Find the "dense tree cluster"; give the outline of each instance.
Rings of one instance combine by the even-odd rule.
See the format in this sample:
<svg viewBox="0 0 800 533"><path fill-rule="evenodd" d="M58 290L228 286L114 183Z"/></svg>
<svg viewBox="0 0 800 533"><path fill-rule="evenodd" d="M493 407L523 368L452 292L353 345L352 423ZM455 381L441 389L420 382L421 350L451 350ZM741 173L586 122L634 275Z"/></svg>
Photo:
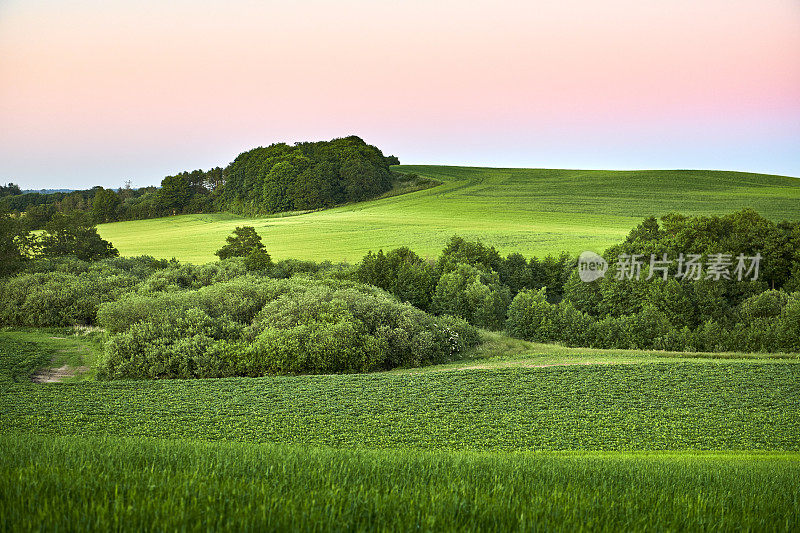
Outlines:
<svg viewBox="0 0 800 533"><path fill-rule="evenodd" d="M22 192L19 186L13 183L9 183L6 185L0 185L0 197L19 195L23 193Z"/></svg>
<svg viewBox="0 0 800 533"><path fill-rule="evenodd" d="M41 229L56 215L87 214L96 223L154 218L168 215L228 211L251 214L265 214L285 211L317 209L347 202L366 200L380 195L392 189L393 175L388 166L400 163L395 156L384 157L380 150L355 136L320 142L307 142L290 145L282 143L254 149L241 154L225 168L216 167L206 171L198 170L166 176L159 187L131 188L129 183L117 190L95 187L82 191L25 194L13 183L0 187L0 205L24 221L29 229ZM415 184L403 183L412 187L430 186L425 180L417 177Z"/></svg>
<svg viewBox="0 0 800 533"><path fill-rule="evenodd" d="M567 254L528 259L515 252L503 258L493 247L454 236L437 259L418 267L414 278L400 258L410 257L408 249L368 254L355 270L356 279L385 288L400 298L430 310L462 317L481 328L504 329L513 336L535 341L607 348L652 348L681 351L800 351L800 222L771 222L752 210L746 209L728 215L691 217L672 213L659 220L650 216L632 231L625 241L608 249L603 256L612 267L622 254L642 256L643 264L639 279L617 278L612 268L606 276L587 284L579 278L575 259ZM760 255L759 279L730 277L691 279L677 277L678 262L672 262L666 271L650 276L650 256L661 258L697 255L701 264L718 254L753 257ZM417 279L413 293L403 289L410 279ZM407 264L421 264L418 258Z"/></svg>
<svg viewBox="0 0 800 533"><path fill-rule="evenodd" d="M4 211L0 204L0 277L11 274L23 267L26 262L32 259L65 256L74 256L86 261L93 261L117 256L118 252L110 243L99 236L90 218L80 212L69 216L57 214L44 224L44 231L36 234L21 220Z"/></svg>
<svg viewBox="0 0 800 533"><path fill-rule="evenodd" d="M389 190L392 184L392 174L388 165L396 164L397 158L386 158L378 148L368 144L355 135L326 142L310 142L298 143L292 146L282 143L254 149L240 154L225 170L225 184L222 191L220 205L233 211L252 214L315 209L353 201L359 201L375 197Z"/></svg>

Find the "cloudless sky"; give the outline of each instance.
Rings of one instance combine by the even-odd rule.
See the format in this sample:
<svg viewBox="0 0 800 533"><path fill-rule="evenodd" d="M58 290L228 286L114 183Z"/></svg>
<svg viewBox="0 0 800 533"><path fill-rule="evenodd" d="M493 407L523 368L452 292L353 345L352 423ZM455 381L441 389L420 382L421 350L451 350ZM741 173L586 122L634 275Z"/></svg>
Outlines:
<svg viewBox="0 0 800 533"><path fill-rule="evenodd" d="M96 184L117 188L128 178L137 186L158 184L166 174L227 164L245 149L282 141L320 140L355 134L407 163L564 168L706 168L800 175L800 0L602 0L473 1L301 0L294 1L164 0L0 0L0 183L15 182L23 188L85 188Z"/></svg>

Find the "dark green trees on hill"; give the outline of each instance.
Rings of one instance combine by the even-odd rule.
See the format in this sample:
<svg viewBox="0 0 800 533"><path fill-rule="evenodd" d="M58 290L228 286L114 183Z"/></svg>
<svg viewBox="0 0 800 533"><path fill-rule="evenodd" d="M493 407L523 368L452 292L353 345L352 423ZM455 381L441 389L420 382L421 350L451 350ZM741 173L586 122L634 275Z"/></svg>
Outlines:
<svg viewBox="0 0 800 533"><path fill-rule="evenodd" d="M380 150L354 135L329 141L297 143L293 145L280 143L243 152L229 166L181 173L164 177L159 187L130 188L130 183L116 191L97 187L80 191L24 194L16 184L0 185L0 204L14 215L23 218L28 229L41 229L58 213L65 215L85 212L96 223L155 218L169 215L231 211L241 214L254 215L323 208L343 203L366 200L379 196L392 188L393 175L389 167L400 162L395 156L385 157Z"/></svg>
<svg viewBox="0 0 800 533"><path fill-rule="evenodd" d="M310 142L298 143L292 146L282 143L254 149L240 154L225 170L225 182L221 197L221 207L235 211L251 214L313 209L331 206L342 203L369 199L388 191L391 187L392 178L389 166L394 159L385 157L379 149L366 143L358 137L352 136L325 142Z"/></svg>

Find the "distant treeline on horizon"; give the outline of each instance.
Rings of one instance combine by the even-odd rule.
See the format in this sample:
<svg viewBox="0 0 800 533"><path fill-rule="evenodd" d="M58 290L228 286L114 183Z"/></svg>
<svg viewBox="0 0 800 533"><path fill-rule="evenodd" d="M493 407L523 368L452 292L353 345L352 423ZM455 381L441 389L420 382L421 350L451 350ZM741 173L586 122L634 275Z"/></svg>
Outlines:
<svg viewBox="0 0 800 533"><path fill-rule="evenodd" d="M31 228L41 228L57 214L71 215L81 213L88 215L96 223L153 218L176 214L229 211L245 215L258 215L289 211L310 210L374 198L389 191L392 187L395 176L389 167L400 163L396 156L384 156L380 149L355 136L318 142L280 143L243 152L225 167L182 172L162 179L161 187L132 188L128 182L116 191L98 186L86 190L48 189L37 191L24 191L12 183L0 186L0 209L23 217Z"/></svg>

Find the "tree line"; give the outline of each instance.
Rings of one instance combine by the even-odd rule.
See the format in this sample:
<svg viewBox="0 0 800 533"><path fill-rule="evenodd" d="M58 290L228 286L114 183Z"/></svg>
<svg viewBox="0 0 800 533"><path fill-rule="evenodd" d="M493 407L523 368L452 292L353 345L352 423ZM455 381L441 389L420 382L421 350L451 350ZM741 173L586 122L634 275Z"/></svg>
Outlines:
<svg viewBox="0 0 800 533"><path fill-rule="evenodd" d="M444 361L477 342L475 328L503 331L517 338L585 347L687 351L800 352L800 222L771 222L749 209L722 216L686 216L677 214L645 219L620 243L602 254L611 265L620 254L697 254L705 258L721 252L762 256L762 270L758 279L685 279L674 275L649 277L647 264L638 280L607 275L589 283L580 279L576 257L566 253L537 259L513 253L503 256L491 245L457 236L452 237L437 258L423 258L408 248L371 252L355 265L285 259L274 262L253 227L238 227L217 252L221 261L201 266L149 258L119 258L109 243L81 256L76 230L52 226L41 236L21 235L20 246L29 238L42 239L39 253L20 256L15 270L0 277L0 324L18 326L101 325L118 336L109 351L109 377L188 377L280 373L375 370ZM16 221L7 216L0 219L0 229ZM347 339L354 352L334 340Z"/></svg>
<svg viewBox="0 0 800 533"><path fill-rule="evenodd" d="M182 172L164 177L160 187L131 188L130 183L116 190L99 187L79 191L48 193L23 193L13 182L0 187L0 207L20 218L30 229L41 229L56 215L84 214L95 224L127 220L155 218L169 215L226 211L253 215L298 210L310 210L376 197L390 190L395 176L389 167L400 162L395 156L385 157L379 149L354 136L329 141L297 143L293 145L281 143L246 151L225 167Z"/></svg>

